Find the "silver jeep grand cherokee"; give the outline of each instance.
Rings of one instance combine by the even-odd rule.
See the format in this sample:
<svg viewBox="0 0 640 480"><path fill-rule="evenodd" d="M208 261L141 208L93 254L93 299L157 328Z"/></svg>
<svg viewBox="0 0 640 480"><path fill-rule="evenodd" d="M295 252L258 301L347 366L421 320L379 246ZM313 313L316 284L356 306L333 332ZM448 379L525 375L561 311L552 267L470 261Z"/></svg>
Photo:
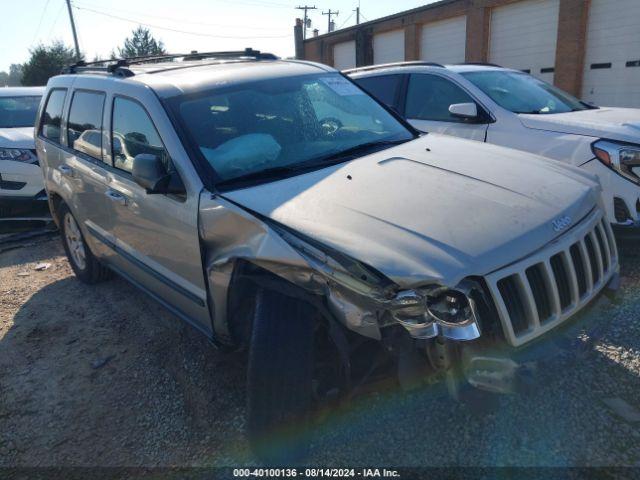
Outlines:
<svg viewBox="0 0 640 480"><path fill-rule="evenodd" d="M604 218L597 180L584 171L522 152L434 134L420 136L411 127L332 68L307 62L280 60L271 55L251 50L110 62L104 65L79 64L49 81L36 132L37 149L54 218L58 221L69 260L79 280L94 284L115 270L224 348L248 348L248 430L257 446L263 436L290 422L308 419L316 404L339 397L381 371L443 376L454 393L474 387L499 393L513 388L521 367L515 359L525 345L566 322L618 278L618 256L610 227Z"/></svg>

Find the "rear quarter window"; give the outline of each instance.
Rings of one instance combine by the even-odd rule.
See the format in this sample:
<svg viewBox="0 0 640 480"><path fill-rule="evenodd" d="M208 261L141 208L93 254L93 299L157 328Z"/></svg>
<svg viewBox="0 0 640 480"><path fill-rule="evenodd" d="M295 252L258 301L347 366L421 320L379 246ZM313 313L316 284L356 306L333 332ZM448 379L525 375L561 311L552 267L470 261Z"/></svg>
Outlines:
<svg viewBox="0 0 640 480"><path fill-rule="evenodd" d="M67 91L66 89L55 89L50 92L43 114L40 129L40 134L45 138L56 143L61 143L61 121L63 108Z"/></svg>

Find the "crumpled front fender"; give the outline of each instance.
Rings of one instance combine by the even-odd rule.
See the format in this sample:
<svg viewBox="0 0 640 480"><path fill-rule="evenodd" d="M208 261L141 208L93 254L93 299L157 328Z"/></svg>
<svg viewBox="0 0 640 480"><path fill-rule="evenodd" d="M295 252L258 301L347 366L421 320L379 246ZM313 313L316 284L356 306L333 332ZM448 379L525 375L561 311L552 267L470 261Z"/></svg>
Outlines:
<svg viewBox="0 0 640 480"><path fill-rule="evenodd" d="M376 311L376 300L362 297L334 283L315 268L271 227L255 215L222 197L203 192L201 196L199 230L203 251L204 270L208 282L213 329L217 341L223 344L233 345L235 340L230 329L228 310L229 294L234 282L234 273L241 262L249 262L314 295L326 297L328 310L335 318L353 331L372 338L380 339L379 318L382 313Z"/></svg>

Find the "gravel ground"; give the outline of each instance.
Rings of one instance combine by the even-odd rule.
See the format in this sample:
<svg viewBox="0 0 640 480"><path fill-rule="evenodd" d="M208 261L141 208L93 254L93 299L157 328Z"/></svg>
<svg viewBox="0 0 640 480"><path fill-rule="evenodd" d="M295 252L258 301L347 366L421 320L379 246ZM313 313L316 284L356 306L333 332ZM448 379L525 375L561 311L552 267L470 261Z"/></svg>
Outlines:
<svg viewBox="0 0 640 480"><path fill-rule="evenodd" d="M226 466L253 463L243 436L245 356L223 354L149 298L118 278L91 288L74 279L57 238L37 241L25 247L0 253L0 466ZM426 388L414 392L382 391L356 400L352 405L327 417L314 433L310 465L331 466L384 465L393 466L640 466L640 256L636 250L624 250L621 292L617 303L601 302L588 314L601 325L597 337L573 336L573 340L582 347L579 354L562 354L550 370L542 372L531 394L501 397L499 410L481 414L452 403ZM46 270L36 271L37 263L50 263Z"/></svg>

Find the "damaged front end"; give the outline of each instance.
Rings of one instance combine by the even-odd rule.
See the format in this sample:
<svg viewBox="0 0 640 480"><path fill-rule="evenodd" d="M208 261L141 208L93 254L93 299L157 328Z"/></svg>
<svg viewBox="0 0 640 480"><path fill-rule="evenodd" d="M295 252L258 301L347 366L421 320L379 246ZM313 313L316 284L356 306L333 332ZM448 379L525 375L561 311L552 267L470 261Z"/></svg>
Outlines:
<svg viewBox="0 0 640 480"><path fill-rule="evenodd" d="M209 282L214 332L220 342L234 347L248 343L238 332L248 332L248 328L236 310L251 301L247 284L283 290L286 294L314 302L330 324L337 324L358 335L376 341L397 357L403 355L402 350L422 351L421 360L432 370L446 370L448 363L441 365L427 353L438 341L441 349L451 349L453 345L480 337L481 329L477 299L483 295L481 285L469 278L453 288L433 283L409 289L403 288L372 267L270 219L248 210L219 196L204 194L201 201L200 226L205 258L205 272ZM398 331L404 339L397 343Z"/></svg>

